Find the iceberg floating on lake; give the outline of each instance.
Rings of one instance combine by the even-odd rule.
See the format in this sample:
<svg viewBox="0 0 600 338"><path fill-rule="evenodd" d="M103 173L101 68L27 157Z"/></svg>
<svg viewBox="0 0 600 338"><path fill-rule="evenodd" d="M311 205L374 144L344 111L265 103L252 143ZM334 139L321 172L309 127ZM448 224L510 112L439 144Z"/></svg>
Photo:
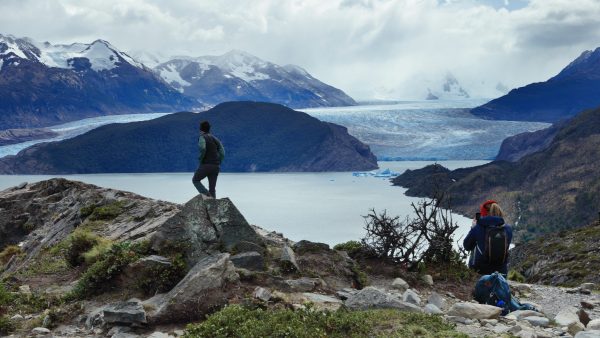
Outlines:
<svg viewBox="0 0 600 338"><path fill-rule="evenodd" d="M381 171L360 172L353 172L352 175L356 177L369 177L388 178L395 177L399 175L399 173L392 171L389 168Z"/></svg>

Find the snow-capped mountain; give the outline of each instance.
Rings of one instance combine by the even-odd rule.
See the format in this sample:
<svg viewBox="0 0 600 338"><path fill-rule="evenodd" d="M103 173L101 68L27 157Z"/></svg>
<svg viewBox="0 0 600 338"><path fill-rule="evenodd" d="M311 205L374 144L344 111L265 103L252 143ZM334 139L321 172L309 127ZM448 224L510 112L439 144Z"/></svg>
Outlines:
<svg viewBox="0 0 600 338"><path fill-rule="evenodd" d="M149 69L106 41L97 40L89 44L77 43L66 45L54 45L47 42L40 43L27 38L0 35L0 129L36 127L50 125L95 116L114 114L171 111L182 109L190 109L198 103L173 89Z"/></svg>
<svg viewBox="0 0 600 338"><path fill-rule="evenodd" d="M353 105L357 103L342 91L318 80L300 67L292 65L281 66L263 60L246 52L234 50L220 56L206 56L196 57L180 56L154 67L155 72L161 76L164 80L182 93L193 97L206 104L215 104L226 101L250 100L278 103L294 108L328 106L344 106Z"/></svg>
<svg viewBox="0 0 600 338"><path fill-rule="evenodd" d="M452 73L448 72L442 82L436 87L427 89L428 92L426 98L427 100L444 99L465 99L470 98L469 94L461 85L456 78Z"/></svg>

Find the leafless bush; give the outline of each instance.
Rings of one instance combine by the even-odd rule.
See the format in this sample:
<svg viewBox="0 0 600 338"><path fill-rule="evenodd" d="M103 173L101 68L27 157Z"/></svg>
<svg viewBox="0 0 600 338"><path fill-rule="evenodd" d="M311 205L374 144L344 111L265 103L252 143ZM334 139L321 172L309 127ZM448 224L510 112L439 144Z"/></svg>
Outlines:
<svg viewBox="0 0 600 338"><path fill-rule="evenodd" d="M445 263L461 261L466 257L467 253L462 249L456 250L453 246L455 232L458 228L458 224L453 220L449 201L444 194L437 194L435 198L421 200L420 202L411 204L415 217L411 219L400 220L399 216L392 217L388 215L386 210L378 214L373 208L365 218L365 224L366 236L362 239L362 243L379 257L396 261L402 263L417 263L422 261L429 262Z"/></svg>

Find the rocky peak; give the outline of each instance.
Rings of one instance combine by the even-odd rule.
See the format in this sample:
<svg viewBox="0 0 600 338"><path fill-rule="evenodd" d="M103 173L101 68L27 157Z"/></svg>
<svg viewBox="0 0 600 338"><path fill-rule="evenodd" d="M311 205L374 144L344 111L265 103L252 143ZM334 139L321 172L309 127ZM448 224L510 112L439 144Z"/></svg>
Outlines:
<svg viewBox="0 0 600 338"><path fill-rule="evenodd" d="M586 50L577 58L567 66L551 80L558 80L575 77L580 77L588 79L600 79L600 46L594 50Z"/></svg>

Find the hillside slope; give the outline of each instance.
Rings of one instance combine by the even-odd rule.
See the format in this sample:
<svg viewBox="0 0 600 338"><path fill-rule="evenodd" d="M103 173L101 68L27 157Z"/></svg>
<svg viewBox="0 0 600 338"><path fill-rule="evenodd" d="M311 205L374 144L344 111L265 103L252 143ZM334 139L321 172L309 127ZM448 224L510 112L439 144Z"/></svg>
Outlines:
<svg viewBox="0 0 600 338"><path fill-rule="evenodd" d="M559 74L544 82L530 84L526 86L512 90L507 94L471 110L473 114L485 118L503 120L553 122L572 117L584 109L591 109L600 105L600 47L593 51L585 51L575 60L562 70Z"/></svg>
<svg viewBox="0 0 600 338"><path fill-rule="evenodd" d="M600 123L600 108L581 113L561 128L546 149L528 155L513 163L504 161L495 161L482 166L451 171L436 169L437 176L433 179L431 167L405 173L394 180L395 184L409 188L407 193L413 195L432 195L432 179L441 189L447 189L451 195L454 207L464 214L473 215L482 201L491 198L498 200L507 211L511 222L517 223L522 235L526 238L553 231L583 226L595 219L600 203L600 173L597 168L600 161L600 131L597 127Z"/></svg>
<svg viewBox="0 0 600 338"><path fill-rule="evenodd" d="M306 114L276 104L249 102L232 102L221 104L210 110L200 113L177 113L148 121L107 125L71 139L57 142L38 144L15 155L0 159L0 173L50 173L55 174L62 173L187 172L194 171L198 164L198 151L197 142L199 121L210 120L215 135L220 138L226 150L226 158L222 166L223 171L243 172L252 171L338 171L369 170L377 168L376 159L367 146L348 134L346 128L333 124L322 122Z"/></svg>

